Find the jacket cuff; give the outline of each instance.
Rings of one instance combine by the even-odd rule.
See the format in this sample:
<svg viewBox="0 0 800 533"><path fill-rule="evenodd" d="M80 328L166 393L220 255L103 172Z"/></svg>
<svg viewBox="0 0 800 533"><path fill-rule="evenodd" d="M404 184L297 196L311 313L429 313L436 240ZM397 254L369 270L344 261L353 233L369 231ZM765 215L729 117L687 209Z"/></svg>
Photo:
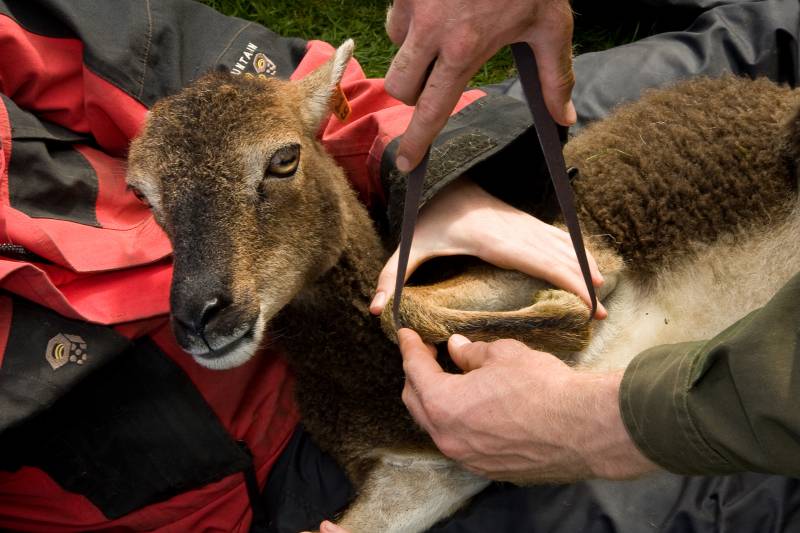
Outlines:
<svg viewBox="0 0 800 533"><path fill-rule="evenodd" d="M683 475L722 474L738 470L711 447L698 429L689 407L689 392L695 368L700 361L705 342L688 342L653 348L642 353L633 360L625 372L620 389L620 409L625 426L637 447L651 460L669 471Z"/></svg>
<svg viewBox="0 0 800 533"><path fill-rule="evenodd" d="M542 170L543 160L529 111L525 103L505 95L489 94L472 103L452 116L433 144L423 187L420 208L451 182L466 174L489 192L518 208L530 211L544 204L551 196L550 184ZM407 179L407 175L399 171L393 166L400 136L388 144L381 158L381 177L383 188L387 195L387 215L390 244L396 244L399 237Z"/></svg>

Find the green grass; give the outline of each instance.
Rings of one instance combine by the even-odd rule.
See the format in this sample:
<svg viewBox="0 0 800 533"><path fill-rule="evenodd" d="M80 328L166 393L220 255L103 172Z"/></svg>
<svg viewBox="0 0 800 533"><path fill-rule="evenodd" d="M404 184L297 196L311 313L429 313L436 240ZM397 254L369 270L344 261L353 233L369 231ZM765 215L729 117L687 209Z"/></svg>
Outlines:
<svg viewBox="0 0 800 533"><path fill-rule="evenodd" d="M384 32L383 25L386 9L386 0L291 0L269 1L229 0L203 0L203 2L226 14L243 18L257 22L284 36L323 40L336 46L348 38L353 38L356 42L355 55L368 77L383 77L396 50Z"/></svg>
<svg viewBox="0 0 800 533"><path fill-rule="evenodd" d="M348 38L356 40L356 57L368 77L383 77L397 48L388 40L383 27L388 0L200 0L226 14L250 20L264 25L279 34L307 39L320 39L336 45ZM574 0L576 15L575 47L576 53L598 50L629 42L654 30L654 23L640 20L642 16L615 2L617 9L628 14L600 12L590 3L598 0ZM477 86L499 82L514 74L513 63L510 51L506 48L493 57L474 77L471 84ZM641 30L647 26L647 33Z"/></svg>

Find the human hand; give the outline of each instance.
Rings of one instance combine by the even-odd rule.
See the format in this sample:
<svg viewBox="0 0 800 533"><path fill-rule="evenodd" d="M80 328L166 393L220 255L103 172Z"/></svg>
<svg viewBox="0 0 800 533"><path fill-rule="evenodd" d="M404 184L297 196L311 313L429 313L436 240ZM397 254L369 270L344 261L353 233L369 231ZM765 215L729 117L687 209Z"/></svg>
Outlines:
<svg viewBox="0 0 800 533"><path fill-rule="evenodd" d="M489 194L470 180L460 179L446 187L422 209L416 226L406 274L406 279L425 261L437 256L464 255L474 256L501 268L517 270L574 293L590 305L590 298L568 233L563 231L511 206ZM376 292L369 310L374 314L380 314L389 298L393 295L398 263L397 249L387 262L379 276ZM599 286L604 282L594 259L588 255L593 285ZM595 318L602 319L608 315L605 309L599 302Z"/></svg>
<svg viewBox="0 0 800 533"><path fill-rule="evenodd" d="M401 397L413 417L430 435L442 453L462 464L468 470L491 479L521 483L566 482L587 478L625 479L637 476L658 468L639 452L624 427L618 404L619 388L623 372L595 373L574 370L552 355L535 351L516 341L503 340L490 343L472 342L460 335L451 336L447 347L453 360L465 373L460 375L445 373L435 360L435 349L424 344L416 333L408 329L401 329L398 334L407 380Z"/></svg>
<svg viewBox="0 0 800 533"><path fill-rule="evenodd" d="M407 173L420 162L426 149L443 126L471 77L503 46L517 42L526 42L535 51L544 100L550 113L559 124L570 125L576 121L576 113L570 97L574 82L571 47L573 27L572 12L568 0L515 0L501 5L493 0L473 0L467 3L460 0L395 0L387 15L386 27L389 38L400 47L386 75L385 86L387 92L407 104L416 106L412 119L398 146L396 165L399 170Z"/></svg>
<svg viewBox="0 0 800 533"><path fill-rule="evenodd" d="M349 533L348 531L332 522L325 520L320 525L319 529L320 533ZM305 533L311 533L309 532L302 532Z"/></svg>

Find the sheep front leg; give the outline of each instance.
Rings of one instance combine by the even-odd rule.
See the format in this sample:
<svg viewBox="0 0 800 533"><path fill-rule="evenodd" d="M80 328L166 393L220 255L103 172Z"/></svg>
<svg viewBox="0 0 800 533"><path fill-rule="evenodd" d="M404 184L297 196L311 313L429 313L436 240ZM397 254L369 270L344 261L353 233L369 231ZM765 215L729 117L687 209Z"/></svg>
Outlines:
<svg viewBox="0 0 800 533"><path fill-rule="evenodd" d="M376 454L376 463L366 477L355 500L337 523L351 533L415 533L426 530L440 520L450 515L489 484L488 480L468 472L452 461L435 452L415 452L391 450L378 450Z"/></svg>

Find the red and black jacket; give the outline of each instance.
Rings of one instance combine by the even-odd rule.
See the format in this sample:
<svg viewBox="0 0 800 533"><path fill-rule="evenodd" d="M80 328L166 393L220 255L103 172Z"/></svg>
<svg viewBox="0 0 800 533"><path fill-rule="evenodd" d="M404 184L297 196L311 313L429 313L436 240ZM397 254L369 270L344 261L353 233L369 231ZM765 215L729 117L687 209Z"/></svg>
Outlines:
<svg viewBox="0 0 800 533"><path fill-rule="evenodd" d="M170 243L149 212L125 186L125 155L130 140L139 130L151 105L210 69L300 78L329 58L333 47L323 42L284 38L259 25L225 16L189 0L134 1L0 0L0 303L0 528L27 531L149 530L172 531L247 531L253 518L245 472L255 472L248 489L257 491L299 420L292 398L292 379L280 354L265 353L239 368L221 373L201 368L177 348L168 325L168 297L171 272ZM347 123L329 119L320 132L325 145L347 171L354 187L387 229L400 213L404 181L393 169L393 151L412 110L385 94L381 80L368 80L353 61L342 84L353 110ZM530 149L515 141L531 127L524 106L510 97L466 91L452 120L435 145L425 198L467 170L479 178L505 171L502 167L487 168L485 160L501 150L512 156Z"/></svg>

